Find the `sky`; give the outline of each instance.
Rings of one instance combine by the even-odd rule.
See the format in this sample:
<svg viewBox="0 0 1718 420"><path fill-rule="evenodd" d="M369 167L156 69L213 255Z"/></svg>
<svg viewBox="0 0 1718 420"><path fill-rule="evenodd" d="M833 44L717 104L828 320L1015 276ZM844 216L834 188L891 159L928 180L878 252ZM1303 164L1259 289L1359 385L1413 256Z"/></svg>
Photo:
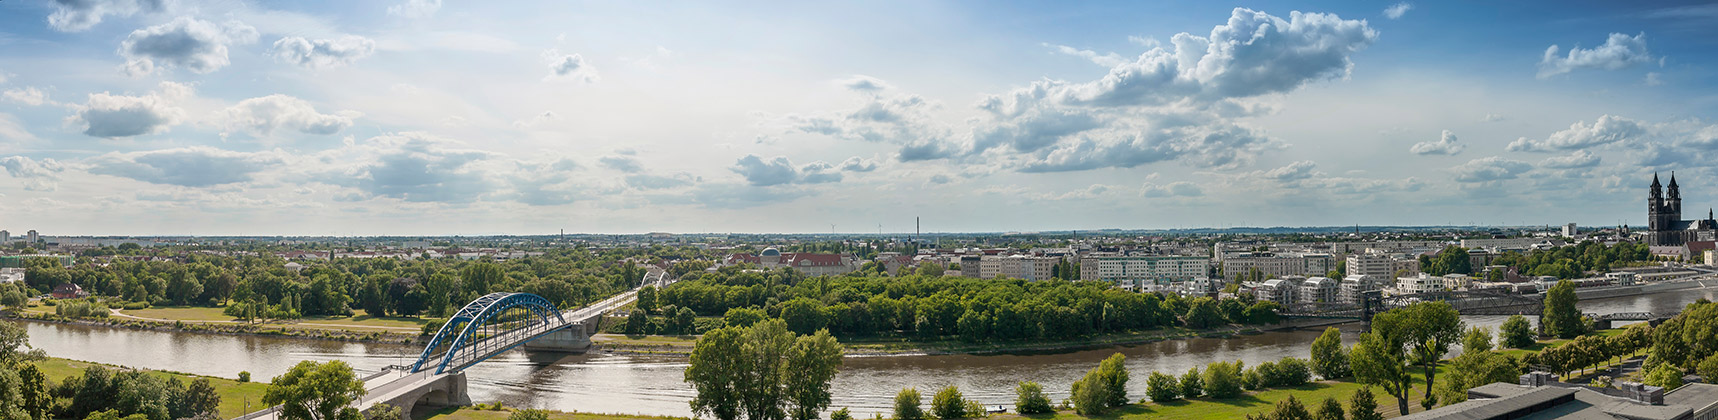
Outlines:
<svg viewBox="0 0 1718 420"><path fill-rule="evenodd" d="M666 232L909 233L917 216L926 232L963 232L1263 226L1644 224L1646 189L1654 173L1678 177L1689 219L1718 200L1718 16L1718 5L1668 2L1529 1L1517 2L998 2L984 1L738 2L105 0L11 0L0 5L0 227L56 235L442 235Z"/></svg>

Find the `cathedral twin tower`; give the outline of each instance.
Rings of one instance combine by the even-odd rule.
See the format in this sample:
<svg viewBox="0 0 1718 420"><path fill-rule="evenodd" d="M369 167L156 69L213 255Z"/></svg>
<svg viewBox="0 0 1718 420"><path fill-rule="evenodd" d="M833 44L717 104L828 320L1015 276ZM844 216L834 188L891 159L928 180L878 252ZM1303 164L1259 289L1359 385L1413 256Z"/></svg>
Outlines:
<svg viewBox="0 0 1718 420"><path fill-rule="evenodd" d="M1667 188L1661 186L1658 176L1655 172L1652 182L1648 205L1648 244L1656 246L1681 246L1692 241L1714 241L1714 231L1718 229L1718 221L1714 221L1710 211L1707 220L1682 220L1682 201L1678 185L1673 172Z"/></svg>

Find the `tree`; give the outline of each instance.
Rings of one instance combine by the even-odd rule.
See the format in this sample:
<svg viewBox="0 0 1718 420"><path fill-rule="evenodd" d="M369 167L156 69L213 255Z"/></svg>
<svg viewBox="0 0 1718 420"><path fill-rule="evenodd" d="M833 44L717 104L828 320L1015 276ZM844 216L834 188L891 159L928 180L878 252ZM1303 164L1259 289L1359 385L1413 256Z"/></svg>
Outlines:
<svg viewBox="0 0 1718 420"><path fill-rule="evenodd" d="M1542 321L1546 334L1568 339L1584 334L1588 327L1581 324L1581 313L1577 307L1578 300L1573 283L1567 280L1561 280L1547 291L1544 298L1544 309Z"/></svg>
<svg viewBox="0 0 1718 420"><path fill-rule="evenodd" d="M1147 395L1152 401L1161 403L1175 400L1179 398L1180 392L1179 385L1175 377L1154 371L1148 375L1147 382Z"/></svg>
<svg viewBox="0 0 1718 420"><path fill-rule="evenodd" d="M1101 362L1099 368L1102 380L1101 386L1105 387L1105 405L1111 408L1123 406L1128 403L1126 384L1129 379L1129 374L1125 367L1125 356L1118 352Z"/></svg>
<svg viewBox="0 0 1718 420"><path fill-rule="evenodd" d="M1501 329L1503 338L1504 345L1511 348L1526 348L1533 345L1536 341L1528 320L1524 317L1520 315L1512 315L1501 325Z"/></svg>
<svg viewBox="0 0 1718 420"><path fill-rule="evenodd" d="M1493 338L1489 328L1476 326L1468 328L1462 339L1463 354L1478 352L1483 352L1492 350L1493 344Z"/></svg>
<svg viewBox="0 0 1718 420"><path fill-rule="evenodd" d="M1313 369L1319 376L1325 379L1338 379L1346 377L1351 374L1349 365L1348 356L1341 343L1341 333L1336 327L1329 327L1312 343L1311 354Z"/></svg>
<svg viewBox="0 0 1718 420"><path fill-rule="evenodd" d="M1292 395L1289 396L1277 402L1270 416L1270 420L1312 420L1312 415L1300 401Z"/></svg>
<svg viewBox="0 0 1718 420"><path fill-rule="evenodd" d="M1316 420L1346 420L1342 405L1334 397L1326 397L1322 402L1312 417Z"/></svg>
<svg viewBox="0 0 1718 420"><path fill-rule="evenodd" d="M1191 368L1180 377L1179 390L1179 394L1185 398L1191 399L1199 397L1204 393L1205 386L1199 369L1196 366Z"/></svg>
<svg viewBox="0 0 1718 420"><path fill-rule="evenodd" d="M827 408L831 401L830 383L842 364L843 348L826 330L819 330L814 335L798 337L787 356L783 380L792 418L796 420L815 420L823 409ZM681 308L682 313L690 313L690 309Z"/></svg>
<svg viewBox="0 0 1718 420"><path fill-rule="evenodd" d="M684 381L692 385L697 395L689 402L695 415L710 415L719 420L737 420L741 412L742 390L738 387L741 376L747 375L749 361L745 355L744 330L736 327L727 327L708 332L698 339L689 358L689 364L684 374Z"/></svg>
<svg viewBox="0 0 1718 420"><path fill-rule="evenodd" d="M545 410L531 409L524 409L520 410L517 410L508 416L508 420L548 420L548 414ZM392 407L388 404L378 404L378 406L386 405ZM378 420L373 418L369 420Z"/></svg>
<svg viewBox="0 0 1718 420"><path fill-rule="evenodd" d="M1242 362L1238 360L1234 362L1214 362L1208 365L1204 373L1205 391L1214 398L1223 399L1238 396L1243 392L1240 381L1240 372L1243 367Z"/></svg>
<svg viewBox="0 0 1718 420"><path fill-rule="evenodd" d="M1104 379L1099 369L1095 368L1088 371L1086 375L1072 384L1070 398L1077 413L1082 415L1089 416L1101 414L1108 408L1107 402L1109 399L1108 390L1104 383Z"/></svg>
<svg viewBox="0 0 1718 420"><path fill-rule="evenodd" d="M894 420L925 420L924 412L921 407L922 399L918 391L913 388L907 388L900 391L895 398L894 405Z"/></svg>
<svg viewBox="0 0 1718 420"><path fill-rule="evenodd" d="M1662 387L1666 390L1673 390L1682 386L1682 381L1683 371L1680 369L1668 364L1660 364L1649 372L1643 382L1643 384Z"/></svg>
<svg viewBox="0 0 1718 420"><path fill-rule="evenodd" d="M400 408L392 404L382 403L378 403L369 407L364 410L364 420L407 420L400 417ZM539 410L528 409L515 411L511 414L507 416L507 420L549 420L549 414Z"/></svg>
<svg viewBox="0 0 1718 420"><path fill-rule="evenodd" d="M1363 387L1355 391L1351 398L1349 410L1349 416L1350 420L1382 420L1383 416L1377 411L1377 404L1374 396L1369 387Z"/></svg>
<svg viewBox="0 0 1718 420"><path fill-rule="evenodd" d="M207 378L198 378L191 381L187 388L182 402L183 406L182 411L191 415L188 417L199 417L206 414L211 415L219 415L218 411L221 398L216 392Z"/></svg>
<svg viewBox="0 0 1718 420"><path fill-rule="evenodd" d="M467 292L473 296L481 296L490 293L493 287L505 280L505 272L496 264L485 262L479 262L469 265L460 271L461 282Z"/></svg>
<svg viewBox="0 0 1718 420"><path fill-rule="evenodd" d="M356 380L351 367L344 362L336 360L323 363L303 360L281 376L275 377L265 392L263 403L273 405L282 405L283 418L297 420L340 420L341 410L366 392L363 382Z"/></svg>
<svg viewBox="0 0 1718 420"><path fill-rule="evenodd" d="M1397 400L1400 414L1406 415L1408 411L1407 395L1411 387L1412 377L1406 366L1409 360L1403 341L1402 332L1393 330L1395 314L1387 312L1374 317L1372 330L1362 334L1350 353L1351 366L1358 382L1371 385L1378 385Z"/></svg>
<svg viewBox="0 0 1718 420"><path fill-rule="evenodd" d="M0 292L0 305L16 310L24 308L28 303L28 299L26 295L15 287L6 287L4 292Z"/></svg>
<svg viewBox="0 0 1718 420"><path fill-rule="evenodd" d="M1220 312L1216 303L1210 298L1201 297L1201 298L1194 299L1192 303L1184 317L1188 327L1198 329L1203 329L1215 327L1225 324L1224 317Z"/></svg>
<svg viewBox="0 0 1718 420"><path fill-rule="evenodd" d="M828 322L828 317L822 303L818 301L802 297L793 299L783 303L781 311L781 319L786 322L788 329L798 334L808 334L824 328Z"/></svg>
<svg viewBox="0 0 1718 420"><path fill-rule="evenodd" d="M625 331L627 335L636 335L645 334L650 321L648 316L643 310L631 311L628 316Z"/></svg>
<svg viewBox="0 0 1718 420"><path fill-rule="evenodd" d="M642 287L637 293L635 306L639 309L647 313L655 312L658 304L657 294L657 288L652 285Z"/></svg>
<svg viewBox="0 0 1718 420"><path fill-rule="evenodd" d="M853 420L852 414L848 408L844 407L831 413L831 420Z"/></svg>
<svg viewBox="0 0 1718 420"><path fill-rule="evenodd" d="M1707 383L1718 382L1718 353L1708 357L1697 365L1696 371Z"/></svg>
<svg viewBox="0 0 1718 420"><path fill-rule="evenodd" d="M942 389L933 397L932 408L933 414L939 419L950 420L964 418L969 414L965 412L965 402L964 397L956 386L950 385Z"/></svg>
<svg viewBox="0 0 1718 420"><path fill-rule="evenodd" d="M1035 382L1023 381L1017 384L1016 391L1017 397L1015 402L1017 414L1043 414L1055 412L1048 397L1043 393L1041 385Z"/></svg>
<svg viewBox="0 0 1718 420"><path fill-rule="evenodd" d="M1446 302L1442 301L1417 303L1394 311L1403 311L1405 323L1406 334L1404 338L1413 356L1413 360L1422 367L1426 384L1425 399L1432 399L1435 375L1437 367L1442 361L1450 346L1458 341L1461 337L1463 325L1458 312Z"/></svg>

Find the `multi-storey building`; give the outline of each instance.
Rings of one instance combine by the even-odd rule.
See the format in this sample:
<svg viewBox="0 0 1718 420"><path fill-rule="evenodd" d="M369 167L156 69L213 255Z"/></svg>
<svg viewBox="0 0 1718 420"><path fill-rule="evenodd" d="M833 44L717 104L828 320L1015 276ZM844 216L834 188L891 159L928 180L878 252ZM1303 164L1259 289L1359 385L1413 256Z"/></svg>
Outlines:
<svg viewBox="0 0 1718 420"><path fill-rule="evenodd" d="M1286 305L1299 302L1300 285L1304 282L1303 278L1296 276L1266 280L1255 289L1255 296L1259 299Z"/></svg>
<svg viewBox="0 0 1718 420"><path fill-rule="evenodd" d="M1367 275L1362 275L1350 274L1341 280L1338 298L1343 302L1354 303L1359 303L1364 292L1382 290L1390 285L1386 279L1389 277L1379 277Z"/></svg>
<svg viewBox="0 0 1718 420"><path fill-rule="evenodd" d="M1346 275L1363 275L1384 278L1393 278L1400 272L1405 275L1417 275L1420 271L1419 260L1403 254L1369 253L1349 254L1346 263Z"/></svg>
<svg viewBox="0 0 1718 420"><path fill-rule="evenodd" d="M1010 278L1017 278L1036 281L1041 280L1048 280L1053 278L1054 266L1063 260L1057 257L1041 257L1026 255L1019 255L997 256L981 256L979 263L979 278L994 278L1000 276Z"/></svg>
<svg viewBox="0 0 1718 420"><path fill-rule="evenodd" d="M1081 260L1081 279L1086 280L1097 280L1113 282L1116 286L1138 291L1149 285L1191 281L1207 277L1211 261L1203 257L1191 256L1166 256L1162 255L1140 256L1114 256L1089 256Z"/></svg>
<svg viewBox="0 0 1718 420"><path fill-rule="evenodd" d="M1443 290L1446 286L1445 279L1442 277L1428 275L1423 272L1415 276L1405 277L1398 278L1396 288L1398 294L1409 294L1428 293Z"/></svg>
<svg viewBox="0 0 1718 420"><path fill-rule="evenodd" d="M1221 260L1221 265L1224 277L1237 281L1247 279L1256 268L1264 278L1278 278L1288 276L1321 276L1336 268L1334 255L1324 253L1293 253L1281 254L1261 252L1234 254Z"/></svg>
<svg viewBox="0 0 1718 420"><path fill-rule="evenodd" d="M1299 302L1304 303L1331 303L1338 302L1340 294L1340 288L1337 280L1325 277L1312 277L1300 284L1299 297Z"/></svg>

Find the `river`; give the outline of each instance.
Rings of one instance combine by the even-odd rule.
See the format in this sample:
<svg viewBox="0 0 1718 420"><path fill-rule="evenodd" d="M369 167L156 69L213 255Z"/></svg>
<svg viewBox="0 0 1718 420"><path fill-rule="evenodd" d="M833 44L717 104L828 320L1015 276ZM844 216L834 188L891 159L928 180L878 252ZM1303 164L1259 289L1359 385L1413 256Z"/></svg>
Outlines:
<svg viewBox="0 0 1718 420"><path fill-rule="evenodd" d="M926 398L944 385L958 385L967 397L989 405L1012 405L1014 384L1025 379L1040 382L1055 401L1067 397L1069 385L1107 356L1118 351L1128 357L1127 366L1135 379L1129 382L1130 396L1143 397L1146 372L1157 371L1180 373L1216 360L1244 360L1248 365L1289 356L1306 358L1319 331L1285 331L1226 338L1202 338L1048 354L907 356L848 358L832 385L833 407L850 407L858 418L889 411L893 396L904 387L917 387ZM247 370L259 381L278 375L300 360L343 360L365 373L414 360L421 348L400 345L348 343L255 336L236 336L148 331L26 322L32 346L56 357L231 378ZM511 351L467 369L471 396L475 402L501 401L510 406L589 412L688 416L692 391L682 380L684 358L594 354L572 355ZM1584 301L1579 306L1587 313L1645 312L1670 313L1700 298L1718 301L1718 287L1631 297ZM1467 324L1497 327L1506 317L1463 316ZM1342 325L1345 340L1350 345L1361 327L1358 322Z"/></svg>

